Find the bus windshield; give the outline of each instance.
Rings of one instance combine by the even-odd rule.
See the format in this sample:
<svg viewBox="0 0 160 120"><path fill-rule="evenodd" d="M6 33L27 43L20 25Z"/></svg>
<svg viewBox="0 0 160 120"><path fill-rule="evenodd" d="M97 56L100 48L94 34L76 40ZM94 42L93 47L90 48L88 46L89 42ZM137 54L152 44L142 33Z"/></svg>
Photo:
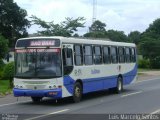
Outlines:
<svg viewBox="0 0 160 120"><path fill-rule="evenodd" d="M54 49L17 49L16 52L16 56L15 60L16 64L15 70L16 68L15 77L22 78L51 78L60 77L62 74L61 60L61 56L60 49L56 49L58 48Z"/></svg>

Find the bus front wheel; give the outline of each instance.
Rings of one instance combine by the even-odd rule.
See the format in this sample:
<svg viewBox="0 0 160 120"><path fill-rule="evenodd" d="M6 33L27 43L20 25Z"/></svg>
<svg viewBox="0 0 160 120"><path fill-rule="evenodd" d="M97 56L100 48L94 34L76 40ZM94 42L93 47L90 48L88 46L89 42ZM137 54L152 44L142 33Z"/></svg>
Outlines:
<svg viewBox="0 0 160 120"><path fill-rule="evenodd" d="M32 101L35 103L40 102L42 99L42 97L31 97Z"/></svg>
<svg viewBox="0 0 160 120"><path fill-rule="evenodd" d="M76 103L81 101L82 95L82 87L80 83L78 82L76 82L74 86L73 97L73 101Z"/></svg>

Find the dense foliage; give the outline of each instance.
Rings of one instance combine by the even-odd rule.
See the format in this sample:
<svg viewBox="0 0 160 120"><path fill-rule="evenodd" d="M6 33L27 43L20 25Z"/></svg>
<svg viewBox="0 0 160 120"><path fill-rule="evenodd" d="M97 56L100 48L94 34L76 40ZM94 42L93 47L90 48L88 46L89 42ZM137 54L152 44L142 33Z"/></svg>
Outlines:
<svg viewBox="0 0 160 120"><path fill-rule="evenodd" d="M6 39L0 34L0 66L2 63L2 57L3 59L8 51L8 40Z"/></svg>
<svg viewBox="0 0 160 120"><path fill-rule="evenodd" d="M142 33L141 38L140 45L139 43L141 53L144 57L145 58L150 60L151 67L154 68L160 68L160 19L155 20L152 24L151 23L148 29L143 33Z"/></svg>
<svg viewBox="0 0 160 120"><path fill-rule="evenodd" d="M21 8L12 0L0 0L0 34L1 32L3 36L9 40L9 46L12 46L13 48L16 39L20 37L23 37L28 35L27 30L26 32L26 28L29 26L29 22L26 18L27 14L26 10L25 10Z"/></svg>
<svg viewBox="0 0 160 120"><path fill-rule="evenodd" d="M130 42L127 37L124 33L123 31L107 30L109 31L106 32L106 36L113 41L122 42Z"/></svg>
<svg viewBox="0 0 160 120"><path fill-rule="evenodd" d="M0 60L0 81L2 79L3 75L3 70L4 64L2 60Z"/></svg>
<svg viewBox="0 0 160 120"><path fill-rule="evenodd" d="M137 45L138 45L140 41L141 33L138 31L132 31L134 32L130 32L128 36L129 41L135 43Z"/></svg>
<svg viewBox="0 0 160 120"><path fill-rule="evenodd" d="M108 38L113 41L125 42L129 42L127 37L124 33L123 31L109 30L107 32L106 28L106 24L100 21L101 20L96 20L91 26L90 28L89 26L89 32L85 34L84 33L84 37L95 38Z"/></svg>
<svg viewBox="0 0 160 120"><path fill-rule="evenodd" d="M13 86L12 81L13 83L14 71L14 62L11 62L6 65L5 66L3 70L3 79L10 80L10 86L12 87Z"/></svg>
<svg viewBox="0 0 160 120"><path fill-rule="evenodd" d="M150 61L147 59L139 59L138 62L138 67L141 68L146 68L144 69L148 68L147 69L151 67L150 65Z"/></svg>
<svg viewBox="0 0 160 120"><path fill-rule="evenodd" d="M60 36L69 37L73 35L75 31L76 33L77 29L77 28L82 27L84 27L84 20L86 20L82 17L79 17L75 19L71 18L65 18L67 19L59 24L54 24L53 20L52 22L47 22L36 17L37 16L33 16L31 17L32 19L33 24L39 25L42 29L43 27L43 30L39 31L38 32L39 35L52 36Z"/></svg>
<svg viewBox="0 0 160 120"><path fill-rule="evenodd" d="M97 38L106 38L106 28L105 30L106 24L100 21L101 20L96 20L89 28L89 32L84 34L84 37Z"/></svg>

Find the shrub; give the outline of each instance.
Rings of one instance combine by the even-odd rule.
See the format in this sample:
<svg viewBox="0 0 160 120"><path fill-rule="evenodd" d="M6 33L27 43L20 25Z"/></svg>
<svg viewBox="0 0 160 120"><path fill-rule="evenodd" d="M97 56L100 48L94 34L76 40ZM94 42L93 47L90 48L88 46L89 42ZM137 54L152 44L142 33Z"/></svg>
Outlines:
<svg viewBox="0 0 160 120"><path fill-rule="evenodd" d="M159 69L160 67L160 56L155 56L157 57L153 57L155 58L150 60L151 63L151 67L157 69Z"/></svg>
<svg viewBox="0 0 160 120"><path fill-rule="evenodd" d="M10 80L10 87L14 86L13 85L12 81L13 83L14 71L14 62L9 62L11 63L6 64L3 70L3 79L7 79Z"/></svg>
<svg viewBox="0 0 160 120"><path fill-rule="evenodd" d="M3 75L3 70L0 69L0 81L2 79Z"/></svg>
<svg viewBox="0 0 160 120"><path fill-rule="evenodd" d="M0 59L0 71L4 66L5 65L2 59Z"/></svg>
<svg viewBox="0 0 160 120"><path fill-rule="evenodd" d="M0 80L3 76L3 69L5 65L1 59L0 61Z"/></svg>
<svg viewBox="0 0 160 120"><path fill-rule="evenodd" d="M138 60L138 67L141 68L150 68L151 66L150 61L147 59L142 59Z"/></svg>
<svg viewBox="0 0 160 120"><path fill-rule="evenodd" d="M0 34L0 60L5 57L5 56L8 51L8 40L6 39Z"/></svg>

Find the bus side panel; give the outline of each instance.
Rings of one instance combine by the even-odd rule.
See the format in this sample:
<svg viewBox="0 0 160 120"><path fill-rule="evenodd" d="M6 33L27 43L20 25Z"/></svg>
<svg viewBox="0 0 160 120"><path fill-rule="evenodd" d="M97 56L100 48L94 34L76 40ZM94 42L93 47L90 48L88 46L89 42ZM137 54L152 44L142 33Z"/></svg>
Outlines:
<svg viewBox="0 0 160 120"><path fill-rule="evenodd" d="M117 83L117 76L112 76L114 77L109 77L105 78L104 83L104 87L103 85L104 89L106 89L116 87Z"/></svg>
<svg viewBox="0 0 160 120"><path fill-rule="evenodd" d="M134 75L130 76L124 76L123 81L124 86L125 85L129 84L133 81L136 76L132 76Z"/></svg>
<svg viewBox="0 0 160 120"><path fill-rule="evenodd" d="M69 76L64 76L63 80L63 84L65 88L65 89L63 93L63 97L65 97L73 95L73 91L75 80Z"/></svg>
<svg viewBox="0 0 160 120"><path fill-rule="evenodd" d="M136 63L132 71L129 72L123 75L123 84L125 85L129 84L134 80L136 79L137 71L137 65Z"/></svg>
<svg viewBox="0 0 160 120"><path fill-rule="evenodd" d="M103 84L104 78L88 78L90 79L85 79L81 80L83 81L83 93L86 93L100 90L104 89L103 86ZM64 85L67 90L71 96L72 94L73 96L73 89L75 81L74 79L73 79L69 76L65 76L64 79Z"/></svg>
<svg viewBox="0 0 160 120"><path fill-rule="evenodd" d="M98 91L103 89L103 78L89 78L91 79L87 79L83 80L83 93L93 92L94 91Z"/></svg>
<svg viewBox="0 0 160 120"><path fill-rule="evenodd" d="M103 77L99 77L93 78L83 79L83 93L85 93L101 90L111 88L113 88L117 86L117 82L118 74L116 75ZM136 64L131 66L133 66L133 68L129 72L122 74L123 80L123 84L125 85L129 84L136 78L137 70L137 66ZM126 69L127 69L128 66L123 67ZM108 69L107 71L109 72Z"/></svg>
<svg viewBox="0 0 160 120"><path fill-rule="evenodd" d="M91 70L94 68L84 67L83 68L82 73L85 73L81 76L79 77L83 79L81 79L83 83L83 93L85 93L97 91L116 87L117 83L117 79L119 74L121 74L122 73L115 72L113 72L117 70L116 67L111 67L115 69L109 69L111 68L110 66L106 68L107 67L103 66L98 67L98 65L96 69L98 69L102 71L100 74L96 74L96 75L91 74ZM78 77L73 74L74 72L69 76L64 76L63 81L64 89L63 93L63 97L71 96L73 95L73 91L74 85ZM136 64L132 64L132 67L128 67L128 65L123 66L124 71L125 70L122 74L123 80L123 84L125 85L129 84L136 78L137 70L137 66ZM100 77L100 76L104 76L105 77ZM92 78L89 77L92 76ZM127 69L129 68L130 70ZM116 73L117 75L114 74ZM128 71L130 72L127 72ZM112 74L114 75L111 75ZM112 76L109 76L110 75Z"/></svg>

